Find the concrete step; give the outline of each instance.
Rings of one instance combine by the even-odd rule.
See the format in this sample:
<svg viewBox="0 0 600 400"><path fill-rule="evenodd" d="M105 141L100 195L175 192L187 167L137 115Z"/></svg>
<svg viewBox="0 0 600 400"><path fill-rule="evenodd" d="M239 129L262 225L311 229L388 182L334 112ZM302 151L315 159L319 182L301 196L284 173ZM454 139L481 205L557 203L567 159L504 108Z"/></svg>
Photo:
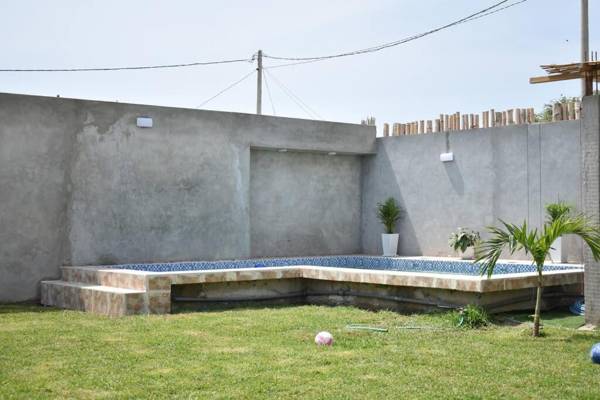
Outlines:
<svg viewBox="0 0 600 400"><path fill-rule="evenodd" d="M98 267L64 266L61 269L62 280L66 282L82 283L94 285L118 288L132 289L144 291L147 287L147 278L144 274L140 274L138 271L134 272L122 270Z"/></svg>
<svg viewBox="0 0 600 400"><path fill-rule="evenodd" d="M54 281L41 281L41 303L44 305L76 310L85 311L113 317L137 314L148 314L147 299L147 294L145 290L140 290L91 284L92 283L74 282L58 280Z"/></svg>

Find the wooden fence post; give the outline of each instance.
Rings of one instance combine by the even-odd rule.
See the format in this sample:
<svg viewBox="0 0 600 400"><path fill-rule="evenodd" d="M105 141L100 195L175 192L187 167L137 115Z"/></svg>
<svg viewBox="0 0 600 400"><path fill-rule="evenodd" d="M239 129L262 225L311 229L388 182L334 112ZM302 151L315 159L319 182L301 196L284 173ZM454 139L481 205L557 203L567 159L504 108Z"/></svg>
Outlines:
<svg viewBox="0 0 600 400"><path fill-rule="evenodd" d="M562 120L567 120L569 119L568 104L569 103L561 103L561 110Z"/></svg>
<svg viewBox="0 0 600 400"><path fill-rule="evenodd" d="M575 101L570 101L568 104L568 108L569 120L575 120L574 102Z"/></svg>
<svg viewBox="0 0 600 400"><path fill-rule="evenodd" d="M530 123L534 123L536 119L536 117L535 110L532 108L530 108Z"/></svg>
<svg viewBox="0 0 600 400"><path fill-rule="evenodd" d="M553 109L552 120L553 122L562 120L562 115L561 117L562 109L562 108L559 103L554 103L553 105Z"/></svg>

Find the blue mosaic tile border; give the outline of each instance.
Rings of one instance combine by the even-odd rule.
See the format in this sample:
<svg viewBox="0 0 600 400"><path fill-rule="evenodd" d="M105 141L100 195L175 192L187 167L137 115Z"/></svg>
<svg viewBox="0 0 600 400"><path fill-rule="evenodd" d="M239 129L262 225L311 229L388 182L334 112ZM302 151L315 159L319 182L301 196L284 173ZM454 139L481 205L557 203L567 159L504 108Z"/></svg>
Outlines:
<svg viewBox="0 0 600 400"><path fill-rule="evenodd" d="M438 260L395 258L376 256L320 256L316 257L294 257L217 261L177 262L169 263L135 264L126 264L110 266L110 268L157 272L195 271L231 269L305 265L329 267L411 272L425 272L470 275L480 275L480 266L469 261L453 260ZM521 273L535 272L535 268L532 264L500 263L496 266L494 274ZM578 267L566 264L545 265L545 271L570 270Z"/></svg>

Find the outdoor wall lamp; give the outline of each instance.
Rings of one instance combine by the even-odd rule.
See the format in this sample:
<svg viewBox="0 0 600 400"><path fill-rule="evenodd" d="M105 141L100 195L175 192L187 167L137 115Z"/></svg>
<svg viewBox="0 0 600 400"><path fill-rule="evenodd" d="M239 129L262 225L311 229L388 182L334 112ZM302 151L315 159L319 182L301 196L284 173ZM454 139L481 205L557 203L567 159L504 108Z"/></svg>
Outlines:
<svg viewBox="0 0 600 400"><path fill-rule="evenodd" d="M152 128L153 126L153 120L151 117L145 116L139 116L141 117L137 117L136 126L142 128Z"/></svg>
<svg viewBox="0 0 600 400"><path fill-rule="evenodd" d="M443 162L450 162L454 160L452 151L447 153L441 153L440 156L440 161Z"/></svg>

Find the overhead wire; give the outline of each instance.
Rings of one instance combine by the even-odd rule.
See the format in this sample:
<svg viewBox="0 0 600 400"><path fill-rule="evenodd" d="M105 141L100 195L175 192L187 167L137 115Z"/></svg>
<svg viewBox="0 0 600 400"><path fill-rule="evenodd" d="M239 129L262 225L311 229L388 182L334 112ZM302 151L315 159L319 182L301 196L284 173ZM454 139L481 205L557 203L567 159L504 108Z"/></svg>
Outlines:
<svg viewBox="0 0 600 400"><path fill-rule="evenodd" d="M439 27L395 41L357 50L322 56L310 57L286 57L263 54L263 57L275 60L292 61L288 63L265 66L263 69L267 91L274 116L276 112L267 77L268 75L281 89L291 99L312 118L321 119L323 118L289 88L267 70L317 62L337 58L346 57L379 51L413 41L463 23L470 22L491 15L523 3L529 0L502 0L477 12ZM55 68L2 68L0 72L81 72L104 71L145 70L191 67L249 62L255 62L258 53L254 53L250 58L244 58L174 64L150 65L115 67ZM252 71L223 89L200 104L199 109L222 94L236 86L254 73L256 69Z"/></svg>
<svg viewBox="0 0 600 400"><path fill-rule="evenodd" d="M263 69L276 69L278 68L291 66L305 64L313 63L318 62L323 60L318 59L316 60L311 60L294 62L281 64L277 64L263 67Z"/></svg>
<svg viewBox="0 0 600 400"><path fill-rule="evenodd" d="M256 72L256 70L252 69L249 73L243 76L243 77L229 85L211 97L206 100L198 106L196 108L200 108L219 96L237 85L248 78L250 76Z"/></svg>
<svg viewBox="0 0 600 400"><path fill-rule="evenodd" d="M263 74L264 78L265 84L267 91L268 97L271 105L272 111L274 116L276 116L276 113L274 104L271 93L270 88L267 77L267 74L265 73Z"/></svg>
<svg viewBox="0 0 600 400"><path fill-rule="evenodd" d="M32 69L24 68L8 68L0 69L0 72L81 72L104 71L144 70L157 69L178 68L202 66L226 64L245 62L253 62L255 58L253 56L249 58L222 60L174 64L155 65L137 66L113 67L102 67L80 68L30 68Z"/></svg>
<svg viewBox="0 0 600 400"><path fill-rule="evenodd" d="M402 39L362 49L346 52L323 56L313 57L284 57L265 54L263 56L274 60L291 61L295 61L291 63L269 66L265 68L277 68L315 62L334 58L345 57L378 51L403 44L460 24L473 21L499 12L525 2L529 0L519 0L500 7L512 0L502 0L482 10L442 26ZM163 69L192 67L247 62L254 62L256 59L256 52L251 57L247 58L230 59L198 62L171 64L131 66L113 67L83 67L61 68L0 68L0 72L79 72L112 71L142 70Z"/></svg>
<svg viewBox="0 0 600 400"><path fill-rule="evenodd" d="M297 63L282 64L269 67L272 68L295 65L305 63L321 61L336 58L345 57L380 51L392 47L407 43L452 27L457 25L475 20L504 10L525 2L529 0L520 0L500 8L501 5L506 3L510 0L503 0L494 4L479 11L439 27L398 40L362 49L346 52L322 56L306 57L289 57L277 56L266 53L262 56L274 60L293 61Z"/></svg>
<svg viewBox="0 0 600 400"><path fill-rule="evenodd" d="M298 96L294 93L285 85L270 72L266 70L265 71L270 77L282 90L285 94L297 104L300 108L304 110L304 112L312 118L322 120L323 118L315 111L309 106Z"/></svg>

